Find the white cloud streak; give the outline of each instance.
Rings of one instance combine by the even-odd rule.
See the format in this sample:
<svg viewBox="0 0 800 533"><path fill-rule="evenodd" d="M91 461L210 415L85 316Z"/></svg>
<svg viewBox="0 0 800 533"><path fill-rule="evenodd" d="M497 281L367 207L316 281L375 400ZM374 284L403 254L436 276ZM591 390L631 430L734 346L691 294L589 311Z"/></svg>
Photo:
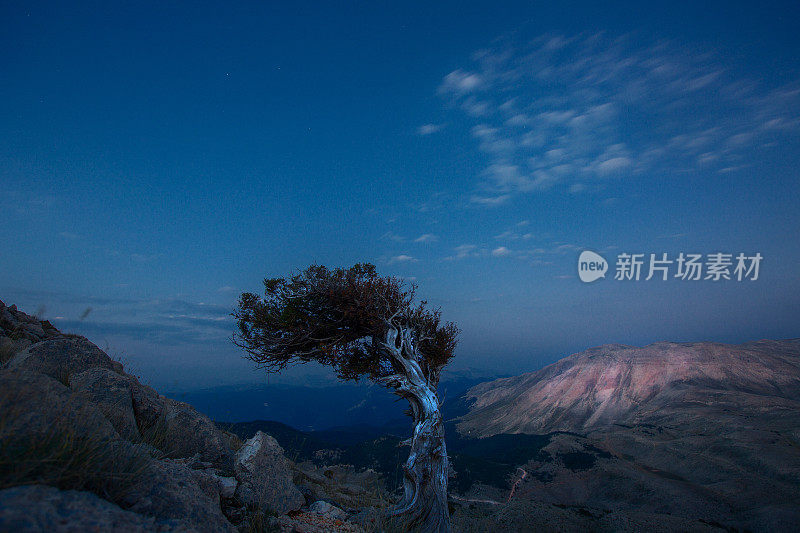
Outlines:
<svg viewBox="0 0 800 533"><path fill-rule="evenodd" d="M422 125L417 128L417 134L421 136L427 136L435 133L441 130L444 126L441 124L436 124L431 123Z"/></svg>
<svg viewBox="0 0 800 533"><path fill-rule="evenodd" d="M644 46L629 37L613 39L600 34L574 37L546 36L521 45L508 39L490 49L476 52L473 65L446 74L438 90L441 96L473 122L470 133L487 162L470 197L471 203L488 207L503 205L518 195L556 188L573 193L601 190L606 180L691 170L730 171L744 168L748 154L781 133L800 130L800 84L770 90L755 82L739 79L709 54L688 50L670 42Z"/></svg>

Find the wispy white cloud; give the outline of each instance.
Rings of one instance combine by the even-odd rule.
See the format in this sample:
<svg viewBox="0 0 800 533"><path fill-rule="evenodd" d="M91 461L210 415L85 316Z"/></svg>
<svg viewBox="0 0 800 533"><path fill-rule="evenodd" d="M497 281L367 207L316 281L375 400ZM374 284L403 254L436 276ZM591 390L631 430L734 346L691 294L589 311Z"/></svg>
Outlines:
<svg viewBox="0 0 800 533"><path fill-rule="evenodd" d="M146 338L160 345L176 345L204 343L227 344L234 325L230 307L221 305L193 302L177 298L151 299L101 298L59 293L23 290L14 293L15 300L24 306L33 309L40 305L45 308L44 317L54 321L54 325L63 331L70 331L86 335L99 344L108 336L123 336L138 339Z"/></svg>
<svg viewBox="0 0 800 533"><path fill-rule="evenodd" d="M528 240L533 238L535 236L529 232L525 233L521 233L513 230L507 230L502 233L495 236L495 239L500 240L508 241L521 240Z"/></svg>
<svg viewBox="0 0 800 533"><path fill-rule="evenodd" d="M510 258L526 261L532 264L550 264L551 260L557 256L562 256L579 251L583 248L575 244L549 241L536 245L531 245L534 236L530 233L522 234L510 230L494 237L501 241L515 241L515 244L489 246L473 244L465 244L455 247L452 254L443 258L446 261L462 260L476 258Z"/></svg>
<svg viewBox="0 0 800 533"><path fill-rule="evenodd" d="M431 123L422 125L417 128L417 134L421 136L427 136L437 132L441 130L445 126L442 124L436 124Z"/></svg>
<svg viewBox="0 0 800 533"><path fill-rule="evenodd" d="M477 245L471 244L463 244L454 248L455 254L444 259L449 260L458 260L465 259L469 257L476 257L480 255Z"/></svg>
<svg viewBox="0 0 800 533"><path fill-rule="evenodd" d="M459 69L452 72L446 75L439 89L441 93L450 94L455 94L461 96L473 92L481 87L483 83L481 76L475 73L463 71Z"/></svg>
<svg viewBox="0 0 800 533"><path fill-rule="evenodd" d="M388 231L382 235L381 240L387 240L395 242L405 242L407 239L403 236L395 233L391 231Z"/></svg>
<svg viewBox="0 0 800 533"><path fill-rule="evenodd" d="M729 172L742 168L749 152L767 144L783 132L800 130L800 83L774 89L736 76L711 54L667 42L643 45L629 37L612 38L601 34L572 37L546 36L521 44L507 38L489 49L474 53L473 64L445 75L439 88L439 94L473 121L470 132L487 161L470 196L470 203L489 207L503 205L516 196L555 188L572 193L601 191L606 180L690 170Z"/></svg>
<svg viewBox="0 0 800 533"><path fill-rule="evenodd" d="M473 195L470 200L471 203L487 206L495 206L500 205L506 202L511 198L511 194L502 194L498 195Z"/></svg>
<svg viewBox="0 0 800 533"><path fill-rule="evenodd" d="M412 256L406 254L402 254L390 258L388 262L390 263L388 264L405 263L418 262L418 260Z"/></svg>
<svg viewBox="0 0 800 533"><path fill-rule="evenodd" d="M415 239L414 238L414 242L419 243L430 243L438 241L438 237L434 234L427 233L421 235Z"/></svg>

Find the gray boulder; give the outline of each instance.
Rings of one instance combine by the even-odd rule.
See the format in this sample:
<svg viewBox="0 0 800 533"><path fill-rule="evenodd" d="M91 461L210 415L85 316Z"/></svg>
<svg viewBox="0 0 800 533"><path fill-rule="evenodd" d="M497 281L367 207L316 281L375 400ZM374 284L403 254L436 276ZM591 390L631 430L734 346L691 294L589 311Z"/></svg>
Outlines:
<svg viewBox="0 0 800 533"><path fill-rule="evenodd" d="M75 394L61 383L44 374L28 371L6 371L0 371L0 411L3 415L4 423L0 429L0 438L18 437L39 438L52 434L55 429L62 429L79 436L96 440L112 440L118 438L116 430L97 407L85 399Z"/></svg>
<svg viewBox="0 0 800 533"><path fill-rule="evenodd" d="M132 384L130 378L104 368L92 368L72 377L70 381L70 386L78 395L96 405L113 426L120 436L132 442L138 442L141 438L134 412L132 398Z"/></svg>
<svg viewBox="0 0 800 533"><path fill-rule="evenodd" d="M229 467L232 461L232 453L222 433L208 417L200 413L190 405L185 403L166 398L163 418L165 426L165 433L164 437L166 449L171 456L178 457L188 457L199 453L201 460Z"/></svg>
<svg viewBox="0 0 800 533"><path fill-rule="evenodd" d="M341 509L325 501L320 500L313 503L309 506L309 512L317 514L331 520L343 520L347 517L347 513Z"/></svg>
<svg viewBox="0 0 800 533"><path fill-rule="evenodd" d="M243 503L283 514L298 509L305 503L305 499L292 481L291 463L283 454L283 450L273 437L260 431L245 443L236 453L234 467L239 484L235 494Z"/></svg>
<svg viewBox="0 0 800 533"><path fill-rule="evenodd" d="M187 527L201 531L236 531L233 526L222 513L220 502L220 484L213 476L202 471L192 469L179 461L169 460L153 461L148 473L134 489L127 494L123 502L130 511L153 517L160 521L171 520L181 520Z"/></svg>
<svg viewBox="0 0 800 533"><path fill-rule="evenodd" d="M152 427L158 423L159 419L163 416L166 399L150 387L142 384L133 376L129 376L130 378L132 405L137 422L140 428L148 427Z"/></svg>

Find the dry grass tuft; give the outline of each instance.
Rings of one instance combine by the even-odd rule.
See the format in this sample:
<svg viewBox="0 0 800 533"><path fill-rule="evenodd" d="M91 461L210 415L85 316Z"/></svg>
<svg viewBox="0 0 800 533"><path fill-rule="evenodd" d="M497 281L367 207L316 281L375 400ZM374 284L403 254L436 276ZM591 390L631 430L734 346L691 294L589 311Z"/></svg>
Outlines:
<svg viewBox="0 0 800 533"><path fill-rule="evenodd" d="M82 433L76 430L69 421L66 411L56 415L54 420L39 431L20 428L18 421L24 417L20 407L16 407L12 397L3 397L0 402L0 489L29 484L42 484L56 487L63 490L83 490L90 491L109 501L120 502L137 484L147 472L151 459L143 448L115 439Z"/></svg>

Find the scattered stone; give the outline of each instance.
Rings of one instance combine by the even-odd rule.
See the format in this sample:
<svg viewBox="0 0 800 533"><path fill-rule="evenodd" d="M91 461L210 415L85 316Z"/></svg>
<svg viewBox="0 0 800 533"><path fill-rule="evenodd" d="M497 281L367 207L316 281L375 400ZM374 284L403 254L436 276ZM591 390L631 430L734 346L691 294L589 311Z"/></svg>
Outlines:
<svg viewBox="0 0 800 533"><path fill-rule="evenodd" d="M303 493L309 503L321 500L331 502L343 509L354 509L366 506L382 506L385 487L383 479L374 470L368 469L358 472L351 466L340 465L324 467L318 467L310 462L294 465L294 483Z"/></svg>
<svg viewBox="0 0 800 533"><path fill-rule="evenodd" d="M331 518L314 513L308 512L302 512L287 516L282 516L275 518L270 521L270 526L274 529L286 533L363 533L365 530L358 525L351 522Z"/></svg>
<svg viewBox="0 0 800 533"><path fill-rule="evenodd" d="M26 340L29 344L37 342L47 338L62 335L48 321L39 321L37 317L28 315L16 309L15 305L7 307L0 300L0 337L8 337L14 340Z"/></svg>

